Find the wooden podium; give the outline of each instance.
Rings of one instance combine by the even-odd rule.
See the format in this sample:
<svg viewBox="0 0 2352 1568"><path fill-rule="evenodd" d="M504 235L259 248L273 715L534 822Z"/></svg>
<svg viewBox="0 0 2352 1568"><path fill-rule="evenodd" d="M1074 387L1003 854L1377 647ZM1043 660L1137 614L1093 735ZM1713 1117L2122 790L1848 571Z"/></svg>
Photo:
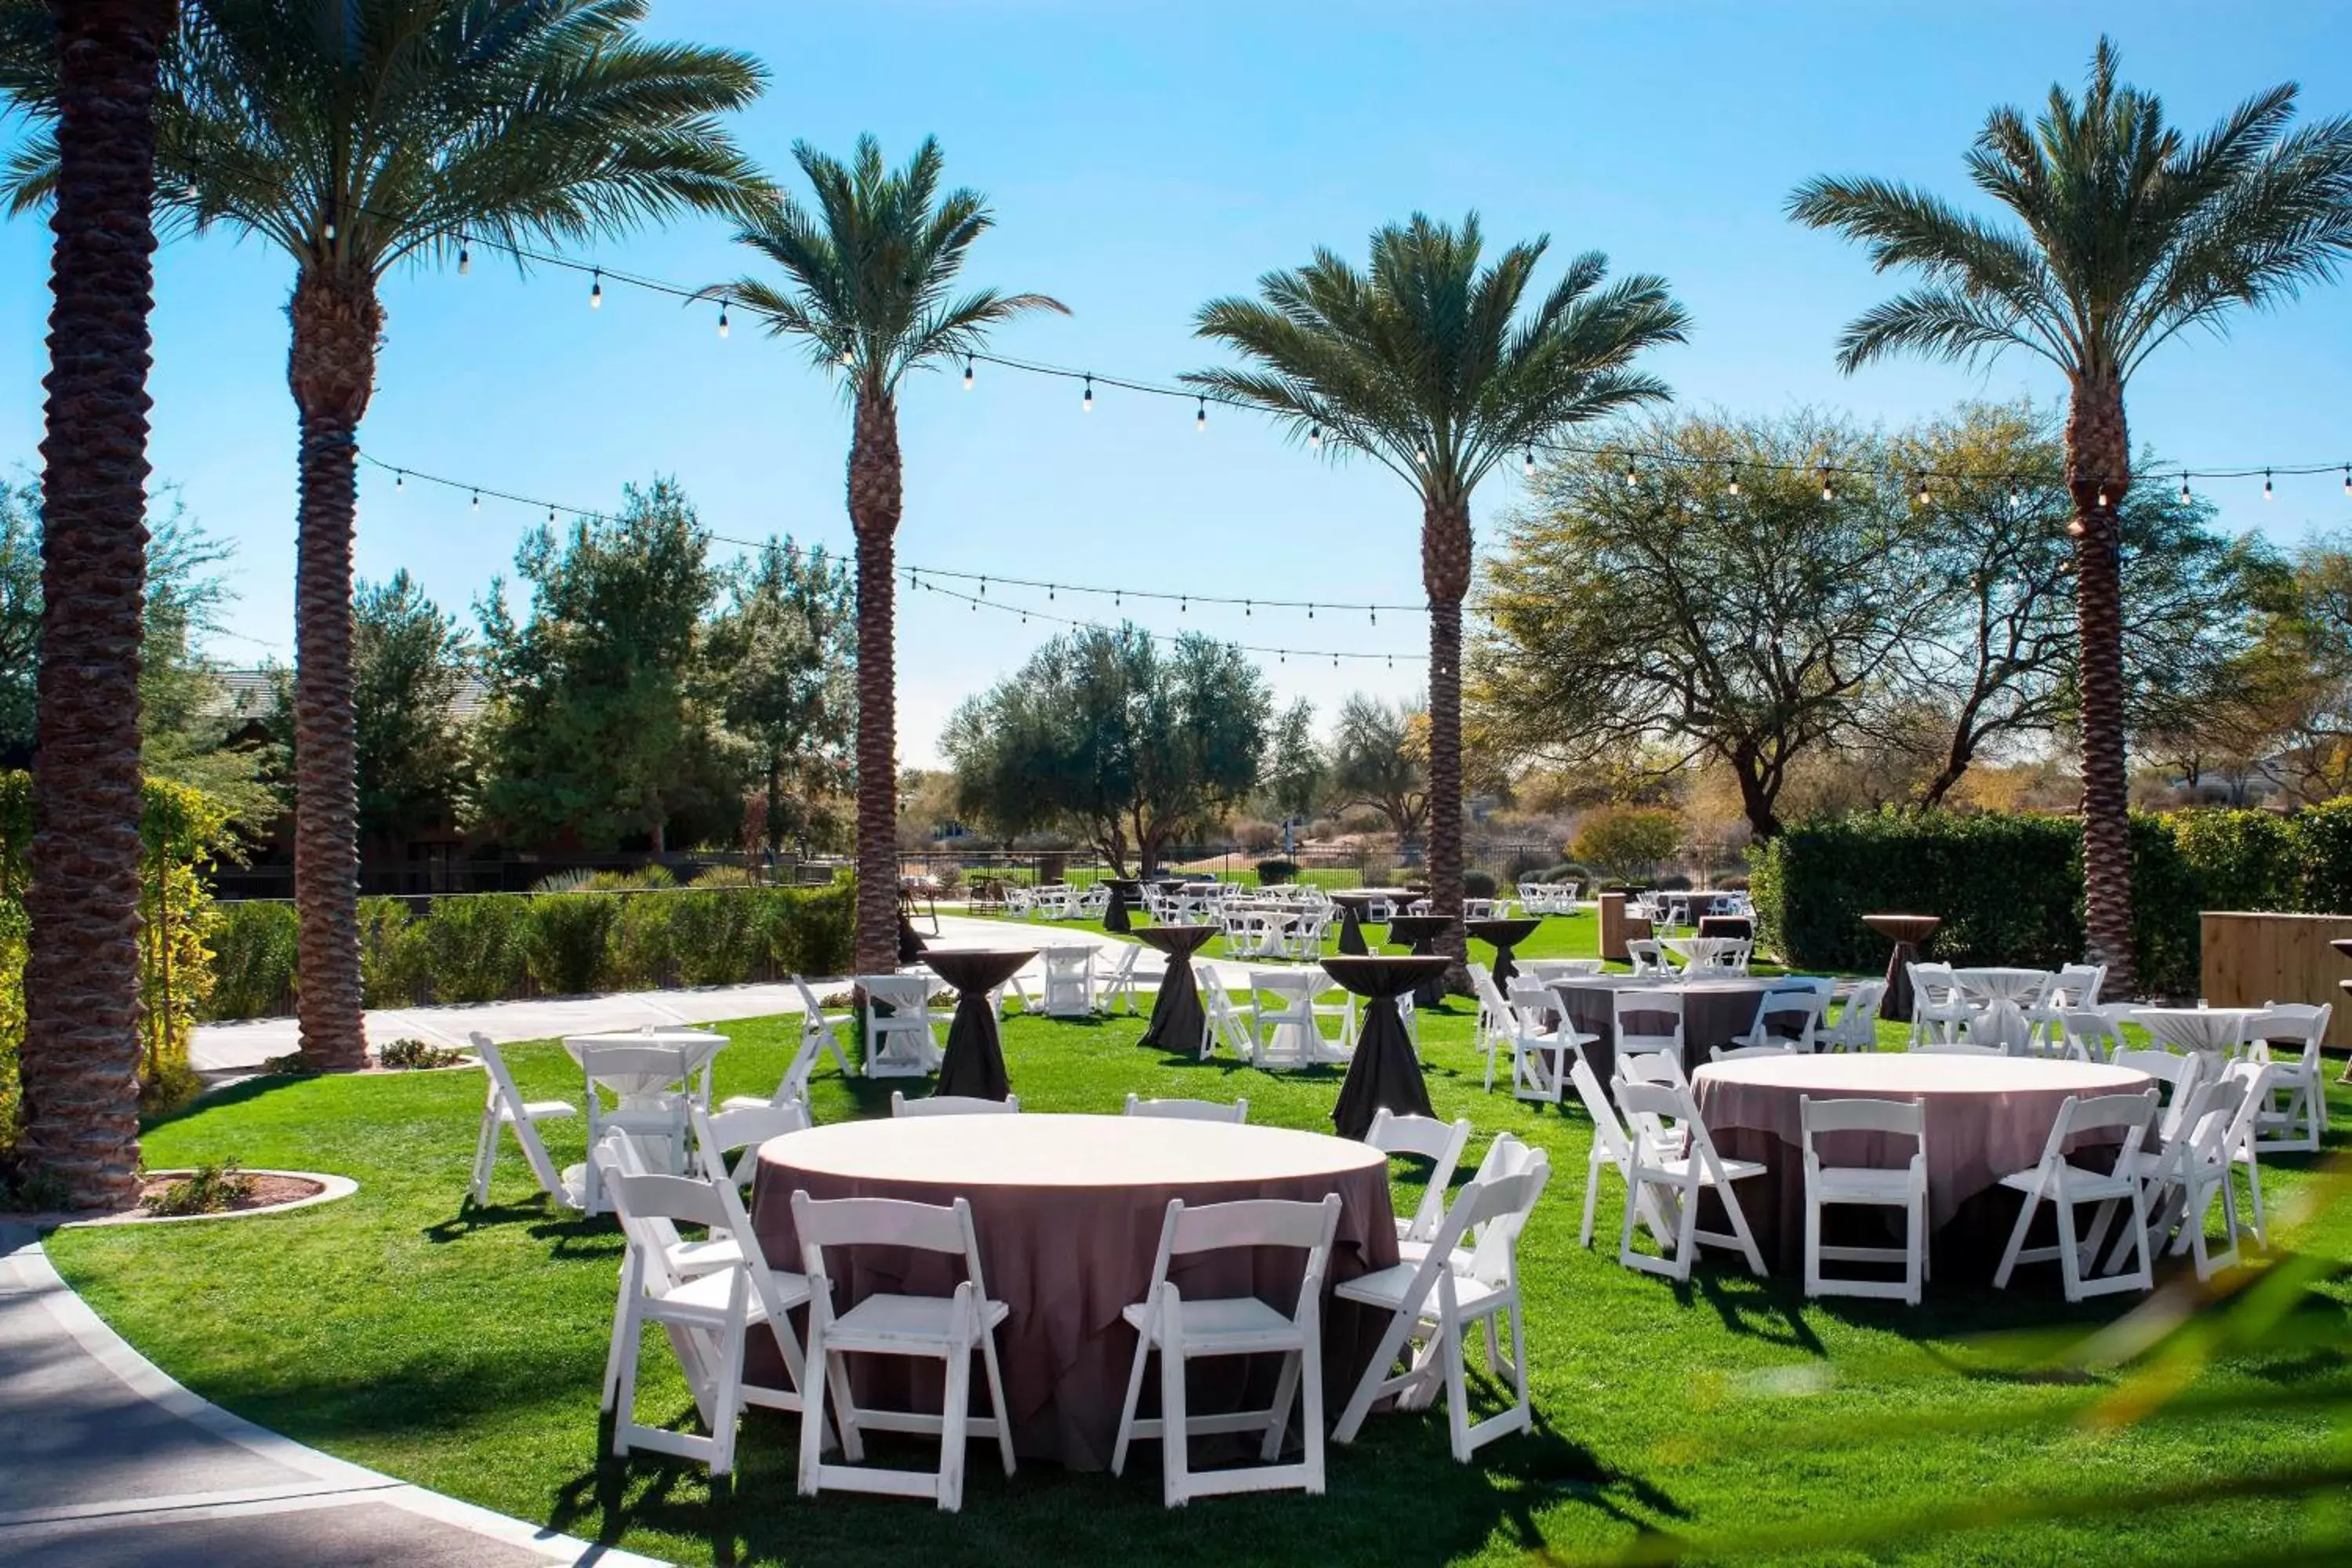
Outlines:
<svg viewBox="0 0 2352 1568"><path fill-rule="evenodd" d="M1631 960L1626 945L1628 940L1646 940L1654 935L1652 924L1647 919L1631 916L1626 912L1627 896L1621 892L1605 892L1599 895L1599 954L1602 959L1623 963Z"/></svg>

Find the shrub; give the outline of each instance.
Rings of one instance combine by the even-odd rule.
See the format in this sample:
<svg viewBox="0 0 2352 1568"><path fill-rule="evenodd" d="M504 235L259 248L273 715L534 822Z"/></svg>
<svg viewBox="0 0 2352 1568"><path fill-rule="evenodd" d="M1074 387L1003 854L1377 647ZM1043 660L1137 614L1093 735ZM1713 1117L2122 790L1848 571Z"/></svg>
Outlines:
<svg viewBox="0 0 2352 1568"><path fill-rule="evenodd" d="M420 927L404 900L392 898L362 899L359 909L362 987L366 1005L379 1007L409 1005L424 1000L433 991L432 959Z"/></svg>
<svg viewBox="0 0 2352 1568"><path fill-rule="evenodd" d="M2291 818L2271 811L2204 809L2180 812L2168 818L2180 854L2202 887L2207 908L2237 910L2282 909L2291 900L2298 847Z"/></svg>
<svg viewBox="0 0 2352 1568"><path fill-rule="evenodd" d="M383 1068L401 1070L425 1070L451 1067L471 1060L463 1052L432 1044L418 1038L402 1038L389 1043L377 1053L377 1064Z"/></svg>
<svg viewBox="0 0 2352 1568"><path fill-rule="evenodd" d="M1256 862L1255 868L1260 885L1271 887L1297 880L1299 868L1295 861L1284 858L1269 858Z"/></svg>
<svg viewBox="0 0 2352 1568"><path fill-rule="evenodd" d="M26 1029L22 974L27 955L28 922L21 906L12 900L0 900L0 1154L13 1147L18 1131L21 1109L17 1062Z"/></svg>
<svg viewBox="0 0 2352 1568"><path fill-rule="evenodd" d="M1647 875L1659 864L1674 857L1681 838L1681 824L1677 814L1665 808L1602 806L1585 813L1571 847L1573 858L1591 864L1604 875L1622 878Z"/></svg>
<svg viewBox="0 0 2352 1568"><path fill-rule="evenodd" d="M607 972L612 941L621 900L609 894L591 892L560 892L530 895L523 940L525 968L540 991L556 994L578 994L596 991Z"/></svg>
<svg viewBox="0 0 2352 1568"><path fill-rule="evenodd" d="M202 1164L187 1177L169 1184L163 1192L142 1199L142 1205L152 1215L170 1216L225 1212L251 1198L254 1184L234 1160L224 1163Z"/></svg>
<svg viewBox="0 0 2352 1568"><path fill-rule="evenodd" d="M417 924L416 934L431 975L433 1000L442 1004L484 1002L520 994L526 973L522 939L528 907L526 899L504 895L475 895L436 900L428 917Z"/></svg>
<svg viewBox="0 0 2352 1568"><path fill-rule="evenodd" d="M1542 868L1532 874L1532 879L1551 883L1557 883L1573 880L1589 884L1594 879L1591 868L1575 861L1564 861Z"/></svg>
<svg viewBox="0 0 2352 1568"><path fill-rule="evenodd" d="M752 977L761 956L756 918L755 893L715 891L688 891L662 900L672 905L669 933L675 971L681 984L702 985L737 983Z"/></svg>
<svg viewBox="0 0 2352 1568"><path fill-rule="evenodd" d="M1693 887L1692 879L1686 874L1674 872L1656 877L1652 885L1658 891L1687 891Z"/></svg>
<svg viewBox="0 0 2352 1568"><path fill-rule="evenodd" d="M2289 908L2306 912L2352 912L2352 797L2343 797L2308 808L2289 818L2297 852L2297 872Z"/></svg>
<svg viewBox="0 0 2352 1568"><path fill-rule="evenodd" d="M674 972L670 928L672 896L635 896L621 900L612 939L612 984L624 990L657 988L673 983Z"/></svg>
<svg viewBox="0 0 2352 1568"><path fill-rule="evenodd" d="M296 980L298 921L291 903L261 900L230 901L218 906L219 920L212 936L214 985L205 1014L215 1019L239 1019L283 1014L290 1010Z"/></svg>
<svg viewBox="0 0 2352 1568"><path fill-rule="evenodd" d="M1462 875L1465 897L1491 899L1496 896L1497 889L1496 878L1492 874L1482 870L1471 869Z"/></svg>
<svg viewBox="0 0 2352 1568"><path fill-rule="evenodd" d="M780 889L761 896L758 922L768 957L778 973L812 976L840 975L851 966L854 945L855 883L843 879L823 888Z"/></svg>

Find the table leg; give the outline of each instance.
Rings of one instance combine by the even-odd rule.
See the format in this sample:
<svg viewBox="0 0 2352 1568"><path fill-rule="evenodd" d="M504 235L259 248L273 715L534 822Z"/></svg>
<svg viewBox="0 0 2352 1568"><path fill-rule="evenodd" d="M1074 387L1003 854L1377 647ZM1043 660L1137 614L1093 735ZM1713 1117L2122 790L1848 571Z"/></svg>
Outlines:
<svg viewBox="0 0 2352 1568"><path fill-rule="evenodd" d="M1909 1024L1914 1018L1914 994L1909 967L1918 957L1916 946L1909 942L1898 941L1894 944L1885 973L1885 990L1880 1011L1880 1018L1890 1022Z"/></svg>

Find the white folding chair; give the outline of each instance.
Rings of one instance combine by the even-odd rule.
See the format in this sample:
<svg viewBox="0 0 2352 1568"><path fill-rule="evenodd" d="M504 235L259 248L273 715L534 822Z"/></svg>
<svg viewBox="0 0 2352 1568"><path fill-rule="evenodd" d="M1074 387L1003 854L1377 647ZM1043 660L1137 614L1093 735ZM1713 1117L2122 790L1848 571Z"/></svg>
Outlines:
<svg viewBox="0 0 2352 1568"><path fill-rule="evenodd" d="M1513 980L1507 1001L1511 1016L1512 1090L1515 1099L1556 1104L1563 1100L1569 1082L1568 1067L1572 1049L1595 1041L1596 1036L1579 1033L1570 1024L1556 994L1541 984Z"/></svg>
<svg viewBox="0 0 2352 1568"><path fill-rule="evenodd" d="M1886 986L1883 980L1861 981L1853 985L1835 1020L1827 1024L1816 1036L1816 1049L1822 1052L1864 1052L1876 1050L1878 1016Z"/></svg>
<svg viewBox="0 0 2352 1568"><path fill-rule="evenodd" d="M1231 1104L1195 1099L1142 1099L1130 1091L1126 1097L1124 1113L1128 1116L1243 1124L1247 1121L1248 1100L1241 1097Z"/></svg>
<svg viewBox="0 0 2352 1568"><path fill-rule="evenodd" d="M1709 1053L1709 1062L1730 1062L1766 1057L1787 1057L1801 1054L1793 1043L1780 1042L1769 1044L1743 1046L1726 1046L1712 1047Z"/></svg>
<svg viewBox="0 0 2352 1568"><path fill-rule="evenodd" d="M2178 1134L2158 1149L2140 1148L2130 1167L2141 1181L2150 1250L2169 1239L2173 1256L2190 1251L2199 1281L2239 1262L2238 1228L2231 1179L2233 1166L2231 1142L2247 1098L2248 1081L2242 1078L2225 1075L2199 1085L2191 1097ZM2217 1256L2210 1248L2206 1217L2218 1202L2229 1237L2224 1249ZM2111 1273L2118 1268L2132 1241L2127 1234L2118 1240L2107 1264ZM2087 1243L2094 1257L2104 1237L2105 1213Z"/></svg>
<svg viewBox="0 0 2352 1568"><path fill-rule="evenodd" d="M1201 963L1194 968L1203 1011L1203 1025L1200 1054L1202 1060L1208 1060L1220 1045L1240 1060L1252 1060L1255 1053L1255 1037L1213 963Z"/></svg>
<svg viewBox="0 0 2352 1568"><path fill-rule="evenodd" d="M1093 950L1091 946L1052 946L1044 949L1043 1012L1047 1017L1079 1018L1088 1016L1094 1009Z"/></svg>
<svg viewBox="0 0 2352 1568"><path fill-rule="evenodd" d="M816 998L796 976L794 983L803 994L804 1013L793 1052L773 1094L764 1099L754 1096L728 1096L719 1105L723 1112L766 1105L780 1106L797 1104L806 1108L809 1097L808 1084L819 1058L830 1051L840 1072L845 1079L851 1072L835 1030L841 1026L856 1026L854 1014L824 1015L821 1011Z"/></svg>
<svg viewBox="0 0 2352 1568"><path fill-rule="evenodd" d="M1101 978L1097 1004L1103 1012L1109 1013L1121 1000L1125 1001L1127 1013L1132 1016L1138 1013L1137 997L1143 993L1156 994L1157 986L1139 981L1136 971L1143 948L1139 943L1120 943L1118 957L1108 974Z"/></svg>
<svg viewBox="0 0 2352 1568"><path fill-rule="evenodd" d="M1252 1028L1250 1057L1252 1065L1269 1071L1313 1065L1322 1054L1322 1039L1315 997L1325 978L1318 968L1314 971L1250 971Z"/></svg>
<svg viewBox="0 0 2352 1568"><path fill-rule="evenodd" d="M2168 1142L2177 1135L2181 1117L2196 1088L2209 1077L2207 1058L2197 1053L2176 1053L2159 1048L2126 1048L2116 1050L2111 1058L2112 1065L2148 1075L2165 1086L2163 1106L2152 1134L2160 1142Z"/></svg>
<svg viewBox="0 0 2352 1568"><path fill-rule="evenodd" d="M1650 1048L1632 1051L1620 1050L1615 1056L1612 1075L1612 1084L1630 1082L1655 1084L1688 1089L1691 1082L1680 1055L1671 1050Z"/></svg>
<svg viewBox="0 0 2352 1568"><path fill-rule="evenodd" d="M1525 1321L1516 1263L1518 1238L1549 1176L1548 1157L1536 1148L1516 1173L1468 1185L1448 1211L1426 1254L1416 1263L1402 1263L1342 1282L1335 1291L1340 1298L1390 1313L1388 1325L1333 1430L1336 1442L1351 1443L1376 1400L1395 1393L1403 1407L1423 1407L1433 1401L1438 1377L1445 1388L1452 1453L1458 1462L1470 1464L1476 1449L1497 1437L1529 1429L1532 1423L1526 1373ZM1516 1397L1503 1412L1476 1423L1470 1420L1465 1342L1474 1324L1484 1328L1490 1373L1508 1378ZM1458 1247L1474 1226L1483 1227L1469 1272L1457 1273L1452 1264ZM1504 1360L1494 1326L1507 1313L1510 1322L1511 1352ZM1391 1372L1402 1356L1409 1361L1405 1372Z"/></svg>
<svg viewBox="0 0 2352 1568"><path fill-rule="evenodd" d="M1538 983L1550 986L1567 979L1589 977L1603 973L1605 966L1601 960L1596 959L1528 959L1517 961L1517 970Z"/></svg>
<svg viewBox="0 0 2352 1568"><path fill-rule="evenodd" d="M1635 1251L1633 1241L1636 1205L1628 1203L1621 1232L1620 1265L1685 1281L1701 1245L1739 1248L1754 1275L1763 1277L1768 1272L1733 1186L1735 1183L1764 1173L1760 1163L1724 1159L1716 1150L1687 1089L1670 1084L1627 1080L1617 1084L1617 1100L1632 1132L1633 1155L1628 1182L1637 1194L1645 1186L1661 1196L1660 1210L1676 1232L1671 1256L1654 1257ZM1696 1226L1699 1194L1707 1188L1717 1192L1732 1228L1728 1233L1703 1231ZM1685 1145L1682 1154L1669 1154L1678 1132Z"/></svg>
<svg viewBox="0 0 2352 1568"><path fill-rule="evenodd" d="M2063 1016L2069 1012L2086 1012L2097 1009L2106 973L2106 964L2063 964L2035 1005L2025 1010L2030 1031L2028 1055L2071 1055L2071 1037L2063 1026Z"/></svg>
<svg viewBox="0 0 2352 1568"><path fill-rule="evenodd" d="M499 1148L500 1129L509 1129L541 1191L561 1204L572 1208L584 1207L584 1177L579 1190L569 1184L548 1153L537 1130L537 1123L577 1116L577 1110L565 1100L524 1100L498 1047L485 1034L477 1031L470 1034L471 1046L483 1063L488 1082L480 1121L467 1197L475 1206L486 1205Z"/></svg>
<svg viewBox="0 0 2352 1568"><path fill-rule="evenodd" d="M1514 1029L1514 1021L1508 1002L1494 980L1490 968L1474 962L1467 965L1478 1006L1475 1029L1478 1046L1486 1059L1486 1090L1491 1092L1494 1081L1496 1055L1499 1047L1508 1040Z"/></svg>
<svg viewBox="0 0 2352 1568"><path fill-rule="evenodd" d="M1010 1094L1002 1101L982 1097L935 1094L922 1099L908 1100L901 1091L893 1089L891 1100L891 1114L894 1119L935 1116L1004 1114L1019 1113L1021 1108L1018 1097Z"/></svg>
<svg viewBox="0 0 2352 1568"><path fill-rule="evenodd" d="M968 1438L993 1436L1006 1477L1015 1474L1016 1463L993 1334L1010 1308L988 1298L968 1202L960 1196L946 1207L891 1199L862 1198L818 1201L796 1190L791 1204L810 1294L807 1355L810 1410L803 1416L798 1489L812 1498L826 1488L933 1499L942 1511L961 1509ZM824 1252L865 1247L900 1248L961 1258L965 1275L950 1297L872 1293L845 1311L837 1311ZM938 1415L856 1406L845 1381L835 1376L845 1353L939 1360L946 1365L942 1411ZM863 1428L938 1436L941 1445L937 1473L864 1467ZM971 1415L971 1363L975 1352L982 1360L991 1409L987 1417ZM841 1441L843 1464L824 1463L821 1440L828 1394Z"/></svg>
<svg viewBox="0 0 2352 1568"><path fill-rule="evenodd" d="M759 1147L769 1140L805 1130L813 1124L805 1105L793 1101L781 1106L761 1102L747 1106L726 1108L713 1115L696 1106L690 1111L700 1172L709 1179L726 1178L740 1189L747 1187L756 1172Z"/></svg>
<svg viewBox="0 0 2352 1568"><path fill-rule="evenodd" d="M867 1078L924 1076L935 1069L941 1053L929 1001L934 978L928 974L857 976L855 982L867 996L864 1038L865 1074Z"/></svg>
<svg viewBox="0 0 2352 1568"><path fill-rule="evenodd" d="M1615 1056L1622 1063L1627 1057L1659 1052L1670 1056L1679 1070L1685 1066L1685 999L1681 992L1673 990L1622 988L1611 994ZM1660 1029L1657 1020L1664 1020L1669 1026Z"/></svg>
<svg viewBox="0 0 2352 1568"><path fill-rule="evenodd" d="M2251 1224L2258 1247L2268 1247L2257 1137L2260 1110L2270 1102L2269 1078L2275 1067L2242 1058L2225 1065L2221 1075L2239 1079L2244 1086L2244 1099L2229 1142L2231 1161L2244 1168L2248 1182ZM2234 1210L2234 1194L2228 1197Z"/></svg>
<svg viewBox="0 0 2352 1568"><path fill-rule="evenodd" d="M1960 1029L1975 1016L1976 1011L1959 990L1950 964L1938 963L1914 963L1907 965L1914 990L1914 1016L1908 1042L1914 1050L1931 1041L1951 1043L1958 1040Z"/></svg>
<svg viewBox="0 0 2352 1568"><path fill-rule="evenodd" d="M2322 1068L2322 1043L2332 1016L2332 1005L2271 1004L2248 1024L2249 1057L2271 1068L2255 1121L2257 1145L2263 1152L2291 1151L2319 1152L2328 1122ZM2288 1055L2278 1054L2281 1044L2292 1047Z"/></svg>
<svg viewBox="0 0 2352 1568"><path fill-rule="evenodd" d="M1805 1195L1804 1288L1808 1298L1832 1294L1893 1299L1918 1306L1927 1268L1927 1192L1924 1109L1920 1102L1862 1099L1821 1100L1801 1096ZM1822 1235L1825 1209L1832 1205L1895 1208L1903 1214L1905 1242L1900 1247L1824 1245ZM1818 1134L1864 1132L1910 1140L1911 1155L1901 1168L1825 1165L1816 1141ZM1900 1282L1825 1275L1823 1262L1901 1263L1905 1276Z"/></svg>
<svg viewBox="0 0 2352 1568"><path fill-rule="evenodd" d="M1735 1038L1735 1044L1747 1047L1775 1046L1807 1054L1817 1049L1817 1039L1830 999L1829 983L1799 978L1775 982L1759 998L1758 1009L1748 1032Z"/></svg>
<svg viewBox="0 0 2352 1568"><path fill-rule="evenodd" d="M1571 1059L1570 1075L1586 1110L1593 1123L1594 1134L1590 1149L1579 1243L1590 1248L1592 1241L1599 1180L1603 1168L1613 1169L1627 1184L1629 1204L1634 1206L1660 1246L1667 1246L1670 1229L1650 1194L1632 1184L1633 1139L1580 1051Z"/></svg>
<svg viewBox="0 0 2352 1568"><path fill-rule="evenodd" d="M1625 942L1632 973L1638 975L1672 976L1675 972L1656 939L1630 939Z"/></svg>
<svg viewBox="0 0 2352 1568"><path fill-rule="evenodd" d="M700 1273L676 1268L661 1239L683 1223L739 1237L752 1234L740 1197L731 1182L633 1173L625 1168L616 1142L606 1142L592 1152L600 1184L620 1219L626 1243L619 1302L611 1342L604 1407L614 1414L612 1450L620 1457L638 1447L706 1463L713 1478L732 1471L739 1413L747 1402L793 1412L802 1409L808 1371L787 1314L811 1300L811 1283L800 1275L772 1271L757 1246L737 1248L731 1259ZM667 1329L709 1436L641 1425L635 1416L637 1367L646 1322ZM793 1387L788 1391L745 1384L742 1378L743 1349L750 1331L764 1324L774 1339ZM822 1447L825 1429L821 1408L803 1415L803 1448L813 1451Z"/></svg>
<svg viewBox="0 0 2352 1568"><path fill-rule="evenodd" d="M1449 1123L1413 1114L1400 1115L1384 1107L1377 1110L1363 1142L1390 1156L1411 1155L1431 1162L1422 1198L1412 1217L1394 1220L1399 1240L1426 1241L1433 1236L1442 1217L1459 1162L1474 1129L1466 1117Z"/></svg>
<svg viewBox="0 0 2352 1568"><path fill-rule="evenodd" d="M640 1145L659 1144L660 1169L675 1174L686 1169L689 1136L688 1110L693 1100L686 1054L681 1047L651 1045L596 1043L581 1047L578 1058L586 1084L587 1131L592 1151L602 1144L608 1132L617 1130ZM588 1172L586 1211L592 1215L604 1212L598 1168L592 1160ZM609 1090L616 1101L608 1109L603 1098Z"/></svg>
<svg viewBox="0 0 2352 1568"><path fill-rule="evenodd" d="M2116 1054L2130 1048L2120 1026L2123 1006L2058 1010L2057 1024L2063 1055L2073 1059L2095 1062L2111 1062Z"/></svg>
<svg viewBox="0 0 2352 1568"><path fill-rule="evenodd" d="M1993 1282L1996 1289L2006 1289L2018 1264L2058 1260L2067 1300L2154 1286L2144 1193L2136 1173L2137 1158L2156 1121L2158 1096L2153 1088L2141 1093L2066 1099L2053 1126L2037 1166L2000 1177L2000 1184L2026 1195ZM2084 1203L2100 1205L2093 1236L2100 1236L2118 1205L2128 1205L2128 1229L2123 1234L2137 1258L2135 1269L2086 1279L2095 1258L2095 1241L2086 1246L2077 1232L2076 1208ZM2097 1131L2121 1133L2122 1143L2113 1172L2092 1171L2067 1159L2069 1146ZM2057 1246L2028 1250L2024 1245L2032 1223L2043 1202L2053 1205L2058 1232Z"/></svg>
<svg viewBox="0 0 2352 1568"><path fill-rule="evenodd" d="M1129 1444L1138 1439L1162 1443L1164 1505L1179 1508L1195 1497L1297 1488L1317 1496L1325 1489L1319 1299L1342 1203L1333 1193L1318 1203L1255 1199L1188 1207L1181 1198L1170 1200L1149 1290L1143 1300L1123 1308L1121 1316L1139 1334L1110 1468L1121 1475ZM1187 1299L1169 1273L1176 1261L1209 1252L1271 1247L1306 1252L1301 1283L1287 1312L1254 1295ZM1192 1359L1278 1353L1283 1364L1272 1403L1265 1409L1196 1416L1188 1410L1184 1374ZM1257 1466L1196 1472L1189 1465L1189 1439L1195 1435L1262 1432ZM1161 1359L1161 1414L1156 1420L1137 1415L1148 1358L1156 1351ZM1293 1405L1303 1396L1303 1453L1300 1463L1278 1465Z"/></svg>

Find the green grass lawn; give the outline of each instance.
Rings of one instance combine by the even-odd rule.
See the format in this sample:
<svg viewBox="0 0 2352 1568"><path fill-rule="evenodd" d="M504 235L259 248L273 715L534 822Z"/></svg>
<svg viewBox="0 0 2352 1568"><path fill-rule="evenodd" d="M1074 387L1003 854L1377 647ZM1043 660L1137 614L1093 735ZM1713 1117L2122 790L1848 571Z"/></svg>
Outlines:
<svg viewBox="0 0 2352 1568"><path fill-rule="evenodd" d="M58 1267L105 1318L174 1376L243 1415L351 1459L526 1520L693 1563L1421 1563L1598 1560L1662 1535L1717 1543L1749 1532L1864 1521L1908 1531L1865 1552L1808 1546L1769 1560L1788 1563L2106 1564L2347 1561L2352 1532L2346 1494L2184 1503L1945 1533L1920 1530L1946 1510L2206 1486L2219 1479L2343 1459L2344 1303L2316 1293L2297 1310L2317 1348L2237 1352L2197 1377L2182 1404L2121 1425L2089 1419L2122 1377L2032 1370L2018 1347L2075 1336L2126 1309L2064 1306L2047 1267L2008 1294L1939 1278L1922 1309L1847 1300L1809 1305L1790 1279L1757 1280L1713 1254L1685 1289L1615 1266L1616 1187L1601 1203L1606 1246L1588 1253L1575 1242L1588 1125L1582 1117L1485 1094L1464 1004L1423 1016L1430 1088L1440 1114L1470 1116L1483 1136L1507 1129L1549 1150L1555 1179L1522 1248L1538 1433L1496 1442L1468 1468L1450 1460L1442 1412L1374 1417L1354 1447L1331 1449L1328 1495L1213 1500L1165 1512L1153 1447L1120 1479L1029 1464L1008 1484L983 1445L973 1447L963 1513L873 1497L794 1495L794 1423L762 1412L746 1417L737 1484L716 1498L699 1468L649 1458L600 1465L597 1394L620 1246L616 1229L543 1207L509 1149L488 1213L458 1219L482 1088L472 1073L260 1080L221 1094L150 1130L146 1158L157 1168L215 1160L346 1173L361 1183L354 1198L289 1215L224 1223L67 1231L51 1238ZM1330 1068L1278 1076L1137 1049L1139 1019L1010 1022L1004 1038L1013 1085L1032 1111L1114 1111L1127 1093L1251 1099L1253 1121L1326 1130L1339 1075ZM2287 1233L2304 1256L2352 1258L2352 1222L2321 1205L2309 1161L2270 1164L2273 1215L2315 1210ZM730 1025L719 1090L766 1092L782 1070L785 1022ZM578 1074L557 1047L511 1050L527 1094L579 1098ZM887 1089L830 1076L814 1083L820 1120L887 1112ZM667 1352L648 1339L646 1409L691 1409ZM583 1155L576 1122L550 1129L560 1163ZM2226 1404L2252 1393L2270 1400L2252 1414ZM1708 1549L1708 1562L1768 1559Z"/></svg>

